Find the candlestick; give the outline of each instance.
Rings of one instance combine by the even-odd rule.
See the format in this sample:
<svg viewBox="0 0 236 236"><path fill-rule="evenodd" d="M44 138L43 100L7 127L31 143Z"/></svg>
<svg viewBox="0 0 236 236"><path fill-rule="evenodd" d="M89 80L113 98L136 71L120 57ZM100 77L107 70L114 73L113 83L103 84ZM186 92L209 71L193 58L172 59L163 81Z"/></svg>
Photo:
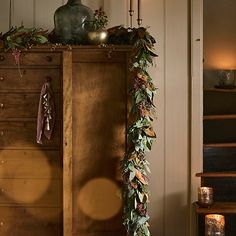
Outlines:
<svg viewBox="0 0 236 236"><path fill-rule="evenodd" d="M209 214L205 216L205 235L208 236L216 236L214 235L221 236L225 236L225 220L223 215L213 214Z"/></svg>
<svg viewBox="0 0 236 236"><path fill-rule="evenodd" d="M133 0L130 0L130 7L129 11L130 19L130 26L132 29L132 20L134 12L133 7Z"/></svg>
<svg viewBox="0 0 236 236"><path fill-rule="evenodd" d="M141 0L138 0L138 19L137 17L138 26L141 26L142 22L141 13Z"/></svg>
<svg viewBox="0 0 236 236"><path fill-rule="evenodd" d="M130 11L133 11L133 0L130 0Z"/></svg>
<svg viewBox="0 0 236 236"><path fill-rule="evenodd" d="M213 188L209 187L199 187L198 190L198 204L204 207L207 207L213 204Z"/></svg>

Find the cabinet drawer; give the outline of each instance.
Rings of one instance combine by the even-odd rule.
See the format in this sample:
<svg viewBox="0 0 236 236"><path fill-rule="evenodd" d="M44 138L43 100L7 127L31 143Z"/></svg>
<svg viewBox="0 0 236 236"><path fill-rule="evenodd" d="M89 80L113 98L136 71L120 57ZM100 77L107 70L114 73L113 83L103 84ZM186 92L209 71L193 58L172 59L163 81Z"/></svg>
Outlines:
<svg viewBox="0 0 236 236"><path fill-rule="evenodd" d="M60 122L57 122L55 126L53 135L50 141L44 138L43 139L43 144L41 145L36 143L36 119L35 122L30 121L26 122L0 122L0 149L20 149L31 148L36 149L51 148L55 149L55 148L59 149L61 142Z"/></svg>
<svg viewBox="0 0 236 236"><path fill-rule="evenodd" d="M6 94L4 93L0 94L0 120L5 120L11 118L36 118L38 113L38 107L40 95L39 93L10 93ZM60 95L58 94L54 94L55 98L56 112L57 118L60 118L61 111L60 100Z"/></svg>
<svg viewBox="0 0 236 236"><path fill-rule="evenodd" d="M41 178L62 179L62 155L60 151L38 150L1 150L0 155L0 178Z"/></svg>
<svg viewBox="0 0 236 236"><path fill-rule="evenodd" d="M25 53L21 53L20 60L20 67L37 65L54 66L59 66L61 63L61 55L60 53L52 52L48 53L42 52L44 53L36 52L23 52ZM0 53L0 66L16 66L14 57L13 56L11 53Z"/></svg>
<svg viewBox="0 0 236 236"><path fill-rule="evenodd" d="M62 213L60 208L31 208L15 207L17 208L9 207L0 207L0 235L3 236L63 236L62 229Z"/></svg>
<svg viewBox="0 0 236 236"><path fill-rule="evenodd" d="M60 207L62 204L62 180L38 179L0 179L0 204L11 204L15 205L16 204L26 205L41 206Z"/></svg>
<svg viewBox="0 0 236 236"><path fill-rule="evenodd" d="M21 79L19 74L18 69L6 69L0 68L0 91L5 90L9 91L13 90L21 90L25 91L32 90L40 91L45 80L47 79L51 79L52 86L54 92L60 92L61 84L61 73L60 69L32 69L26 68L21 70L23 76Z"/></svg>

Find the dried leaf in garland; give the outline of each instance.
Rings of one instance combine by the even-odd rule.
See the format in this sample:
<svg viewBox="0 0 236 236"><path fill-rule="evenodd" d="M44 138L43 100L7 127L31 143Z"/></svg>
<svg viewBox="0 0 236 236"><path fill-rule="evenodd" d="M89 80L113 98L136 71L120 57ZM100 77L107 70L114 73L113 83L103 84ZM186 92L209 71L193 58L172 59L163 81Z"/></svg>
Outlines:
<svg viewBox="0 0 236 236"><path fill-rule="evenodd" d="M133 83L130 92L131 101L132 100L129 125L127 133L128 144L126 154L122 162L124 185L123 190L124 212L124 224L129 236L148 236L150 235L148 222L149 218L147 207L149 201L148 180L147 174L150 173L149 164L146 158L146 154L151 150L153 141L155 140L156 136L152 126L153 114L155 111L153 100L156 90L151 77L148 72L148 68L153 65L153 59L157 56L154 51L155 40L148 32L145 28L139 28L137 29L132 29L129 33L129 40L134 46L132 52L131 73L133 77Z"/></svg>

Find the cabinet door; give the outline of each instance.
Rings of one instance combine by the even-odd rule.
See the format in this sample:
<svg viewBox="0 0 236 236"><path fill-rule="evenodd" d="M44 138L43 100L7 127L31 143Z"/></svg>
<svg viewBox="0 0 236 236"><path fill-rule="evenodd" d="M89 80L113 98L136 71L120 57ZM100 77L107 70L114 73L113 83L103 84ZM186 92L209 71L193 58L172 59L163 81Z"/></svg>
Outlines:
<svg viewBox="0 0 236 236"><path fill-rule="evenodd" d="M122 223L122 204L120 196L121 179L120 166L120 161L124 154L125 150L125 144L126 120L127 114L126 110L127 98L127 52L115 52L111 55L107 55L107 50L101 49L96 51L92 54L88 52L85 55L81 49L78 58L74 53L73 64L73 159L73 235L88 236L97 236L124 235Z"/></svg>

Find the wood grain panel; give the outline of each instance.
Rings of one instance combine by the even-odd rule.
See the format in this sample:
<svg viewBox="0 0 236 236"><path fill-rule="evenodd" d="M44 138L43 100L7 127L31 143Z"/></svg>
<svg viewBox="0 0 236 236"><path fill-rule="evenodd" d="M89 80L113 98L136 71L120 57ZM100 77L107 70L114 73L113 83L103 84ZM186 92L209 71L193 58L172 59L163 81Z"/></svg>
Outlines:
<svg viewBox="0 0 236 236"><path fill-rule="evenodd" d="M37 144L36 141L36 120L35 122L31 122L27 121L28 122L0 122L0 149L22 149L29 148L38 149L51 148L55 149L55 148L59 149L61 144L61 135L60 124L56 123L55 130L51 140L46 140L48 139L43 138L43 144L41 145Z"/></svg>
<svg viewBox="0 0 236 236"><path fill-rule="evenodd" d="M72 213L73 203L72 194L73 190L72 185L72 52L64 51L63 54L63 112L63 201L63 230L64 236L72 236L72 232L73 228L72 225L73 217Z"/></svg>
<svg viewBox="0 0 236 236"><path fill-rule="evenodd" d="M115 230L117 231L113 230L115 231L110 230L112 231L108 231L92 232L86 232L82 231L78 233L80 234L77 235L82 236L113 236L111 235L120 236L125 236L127 235L126 232L122 231L119 231Z"/></svg>
<svg viewBox="0 0 236 236"><path fill-rule="evenodd" d="M125 63L109 63L74 63L73 67L73 147L73 213L74 235L78 235L84 230L84 235L91 231L98 232L105 231L115 231L119 232L123 229L122 222L122 211L115 215L102 221L88 215L82 209L79 199L82 193L82 188L85 189L92 181L98 178L102 178L110 181L118 186L119 184L120 174L118 170L120 160L123 156L125 149L126 108L126 73L127 67ZM88 195L87 200L93 196ZM109 203L109 196L106 195L107 199ZM122 59L126 54L124 53L121 57ZM79 170L76 166L80 166Z"/></svg>
<svg viewBox="0 0 236 236"><path fill-rule="evenodd" d="M58 179L62 179L62 154L58 151L54 151L42 150L44 151L36 150L0 150L0 178L41 178Z"/></svg>
<svg viewBox="0 0 236 236"><path fill-rule="evenodd" d="M40 206L61 207L62 203L62 180L38 179L0 179L0 204L27 205L36 206Z"/></svg>
<svg viewBox="0 0 236 236"><path fill-rule="evenodd" d="M84 62L91 63L97 62L95 63L103 63L101 62L111 63L118 62L122 63L127 60L127 55L126 53L115 50L115 46L114 48L110 47L106 48L108 49L101 48L97 48L97 50L92 49L78 50L73 51L73 55L72 53L73 59L73 63L80 62L80 63Z"/></svg>
<svg viewBox="0 0 236 236"><path fill-rule="evenodd" d="M50 66L54 65L55 66L59 66L61 61L61 57L60 59L61 54L59 53L52 52L38 53L34 53L30 52L32 53L21 53L20 62L20 67L22 68L26 65L30 66L37 65L41 65ZM0 67L3 66L16 66L15 64L14 57L9 53L0 52Z"/></svg>
<svg viewBox="0 0 236 236"><path fill-rule="evenodd" d="M15 119L20 118L36 118L38 114L38 107L40 94L28 93L11 93L3 94L5 93L0 94L0 121L13 118ZM60 117L61 112L60 99L61 99L59 94L54 94L55 98L56 113L58 120Z"/></svg>
<svg viewBox="0 0 236 236"><path fill-rule="evenodd" d="M61 90L61 71L58 69L48 69L50 68L45 69L39 68L41 69L35 69L37 68L32 69L26 68L21 71L23 75L22 79L20 77L18 69L14 68L16 69L11 68L11 69L0 68L0 92L5 90L10 91L14 91L18 90L23 91L30 91L31 92L35 91L39 92L41 90L42 86L46 79L51 79L51 81L52 87L54 92L60 92Z"/></svg>
<svg viewBox="0 0 236 236"><path fill-rule="evenodd" d="M236 214L236 206L235 202L214 202L212 206L205 208L207 207L202 207L195 203L196 212L199 214L204 214L202 213L209 214L229 214L231 213Z"/></svg>
<svg viewBox="0 0 236 236"><path fill-rule="evenodd" d="M1 207L0 216L1 227L0 228L0 235L7 236L61 236L62 221L61 218L61 208L40 208L34 207L30 208L22 207Z"/></svg>

